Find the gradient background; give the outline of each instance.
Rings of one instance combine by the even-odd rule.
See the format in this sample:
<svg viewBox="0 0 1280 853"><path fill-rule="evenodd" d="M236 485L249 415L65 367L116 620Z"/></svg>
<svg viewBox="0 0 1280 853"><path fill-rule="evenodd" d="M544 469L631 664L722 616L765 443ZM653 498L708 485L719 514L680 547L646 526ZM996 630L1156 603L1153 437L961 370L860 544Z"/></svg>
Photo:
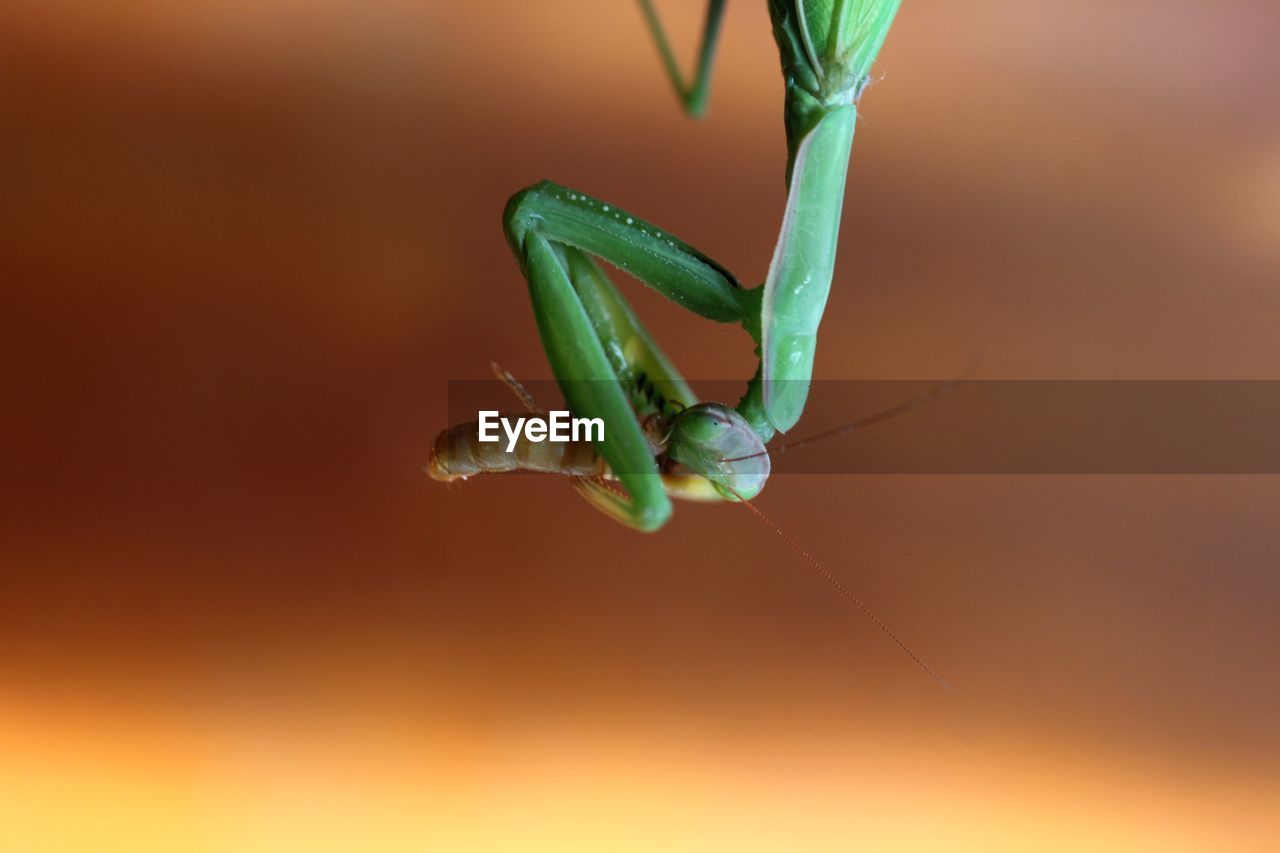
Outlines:
<svg viewBox="0 0 1280 853"><path fill-rule="evenodd" d="M645 538L604 520L555 478L485 478L450 488L423 478L429 441L446 423L448 378L485 378L490 358L522 376L547 377L523 286L499 229L505 197L540 177L562 180L661 223L754 281L764 276L782 205L781 87L763 3L731 3L709 121L681 118L632 2L8 0L0 11L0 266L4 284L0 611L0 848L5 851L832 850L1280 850L1280 481L1273 477L784 477L759 502L958 686L941 691L742 508L683 506L662 534ZM1280 378L1280 18L1273 0L907 0L862 109L839 264L816 369L820 378L947 378L982 351L982 378ZM689 377L744 378L754 365L739 331L709 327L629 284L627 291ZM664 4L687 57L702 11L691 2Z"/></svg>

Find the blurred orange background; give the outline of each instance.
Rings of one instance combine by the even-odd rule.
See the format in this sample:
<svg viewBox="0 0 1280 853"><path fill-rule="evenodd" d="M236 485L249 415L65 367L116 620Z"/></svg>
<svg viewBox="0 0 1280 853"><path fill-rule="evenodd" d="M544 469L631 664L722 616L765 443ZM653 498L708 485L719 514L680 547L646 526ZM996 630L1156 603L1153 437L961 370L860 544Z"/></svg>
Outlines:
<svg viewBox="0 0 1280 853"><path fill-rule="evenodd" d="M433 435L446 426L447 379L485 377L492 358L520 376L547 377L523 283L500 233L504 199L541 177L568 183L667 226L753 282L764 277L783 204L781 86L764 3L731 3L708 120L681 117L631 1L539 2L11 0L0 11L4 402L0 594L0 848L5 851L972 850L1280 850L1280 484L1275 477L776 477L758 503L957 686L942 692L742 508L685 505L661 534L641 537L599 516L557 478L495 477L446 488L421 473ZM836 280L816 365L819 378L948 378L981 351L983 378L1280 378L1280 19L1273 0L906 1L862 108ZM740 333L688 317L631 282L624 287L688 377L747 378L753 358ZM663 3L683 56L692 55L701 4Z"/></svg>

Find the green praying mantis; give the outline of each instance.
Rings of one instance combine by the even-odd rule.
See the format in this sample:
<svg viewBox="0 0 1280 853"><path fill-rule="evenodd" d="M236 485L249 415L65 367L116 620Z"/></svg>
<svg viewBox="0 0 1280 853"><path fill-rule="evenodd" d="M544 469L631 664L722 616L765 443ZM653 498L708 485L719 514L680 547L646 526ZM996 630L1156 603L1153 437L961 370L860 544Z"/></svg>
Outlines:
<svg viewBox="0 0 1280 853"><path fill-rule="evenodd" d="M766 442L798 423L807 400L818 334L833 275L846 176L857 116L856 106L901 0L768 0L785 82L784 118L788 150L786 207L770 267L763 285L746 289L725 267L668 232L616 206L546 181L513 195L503 216L507 239L527 282L542 344L568 407L579 416L603 419L606 435L593 448L527 443L513 453L476 441L476 424L461 424L437 438L428 471L437 479L453 480L484 472L520 469L566 473L588 501L605 513L640 531L658 530L673 514L671 496L699 500L749 501L761 491L771 471ZM682 307L712 321L740 324L756 345L760 365L736 407L699 400L597 263L597 257L623 270ZM697 117L705 108L726 0L709 0L694 79L686 84L651 0L639 1L683 109Z"/></svg>
<svg viewBox="0 0 1280 853"><path fill-rule="evenodd" d="M787 144L787 198L780 232L764 284L747 289L722 265L666 231L618 207L555 183L541 182L513 195L503 215L507 239L528 285L541 342L566 402L575 414L605 423L604 437L597 442L536 443L526 440L509 450L479 440L480 423L460 424L439 434L427 470L437 480L452 481L487 472L526 470L565 474L592 505L634 529L654 532L673 514L671 498L741 502L768 524L935 680L947 684L850 591L751 503L770 477L769 440L797 425L807 401L819 328L832 281L847 171L857 118L857 105L901 0L767 0L785 82L784 120ZM626 272L680 306L711 321L741 325L754 343L760 363L737 406L700 401L596 262L597 257ZM638 0L671 82L686 112L699 117L705 107L726 0L709 0L693 82L685 82L652 0ZM831 432L835 435L912 408L937 392ZM495 365L494 369L531 412L538 407L519 383Z"/></svg>

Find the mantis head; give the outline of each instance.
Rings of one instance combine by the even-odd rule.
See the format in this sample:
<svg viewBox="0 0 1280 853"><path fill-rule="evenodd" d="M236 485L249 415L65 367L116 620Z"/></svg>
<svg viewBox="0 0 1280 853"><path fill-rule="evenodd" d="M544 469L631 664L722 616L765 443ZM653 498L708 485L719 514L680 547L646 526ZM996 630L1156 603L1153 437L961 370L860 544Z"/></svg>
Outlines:
<svg viewBox="0 0 1280 853"><path fill-rule="evenodd" d="M667 441L667 452L672 459L711 482L725 500L752 499L761 491L770 474L771 462L763 441L742 415L733 409L719 404L705 403L690 407L674 418Z"/></svg>

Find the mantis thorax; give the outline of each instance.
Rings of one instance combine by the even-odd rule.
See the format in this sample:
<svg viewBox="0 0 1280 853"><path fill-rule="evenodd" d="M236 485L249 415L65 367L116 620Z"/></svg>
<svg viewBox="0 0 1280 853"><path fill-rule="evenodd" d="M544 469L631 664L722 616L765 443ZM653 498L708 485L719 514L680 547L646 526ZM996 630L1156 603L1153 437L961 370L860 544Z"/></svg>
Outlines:
<svg viewBox="0 0 1280 853"><path fill-rule="evenodd" d="M774 34L779 50L786 90L784 117L788 143L788 185L798 146L811 130L830 112L855 104L869 81L870 72L900 5L900 0L769 0Z"/></svg>
<svg viewBox="0 0 1280 853"><path fill-rule="evenodd" d="M775 38L779 47L784 77L790 87L795 85L822 106L852 103L863 87L900 5L900 0L771 0L770 8Z"/></svg>

